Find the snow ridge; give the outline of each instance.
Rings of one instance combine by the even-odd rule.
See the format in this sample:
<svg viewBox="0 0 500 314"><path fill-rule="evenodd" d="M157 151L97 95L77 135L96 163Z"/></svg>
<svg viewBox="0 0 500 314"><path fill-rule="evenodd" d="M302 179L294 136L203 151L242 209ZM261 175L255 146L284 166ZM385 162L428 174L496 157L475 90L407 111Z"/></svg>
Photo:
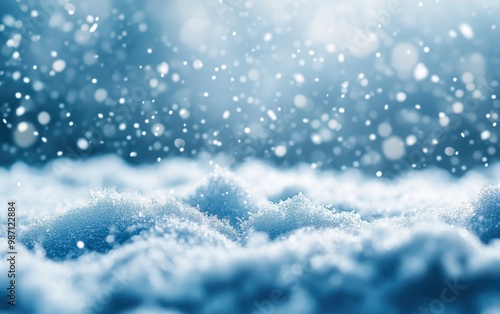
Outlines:
<svg viewBox="0 0 500 314"><path fill-rule="evenodd" d="M329 313L403 312L492 313L500 308L497 296L500 292L500 200L500 185L486 185L478 196L458 207L446 203L429 206L394 197L394 209L371 216L364 207L354 208L360 201L356 196L347 210L312 200L302 193L278 202L266 201L266 193L258 192L251 176L243 176L245 169L235 172L216 168L200 184L178 189L185 194L176 198L168 193L117 192L114 188L92 193L87 202L57 213L47 212L44 218L25 223L21 235L19 278L20 295L19 310L23 313ZM394 189L406 189L410 181L420 182L421 176L405 178ZM269 173L266 168L255 165L254 176L263 177ZM485 181L474 175L456 186ZM363 194L376 205L378 189L374 195ZM309 170L301 170L294 174L299 177ZM324 193L334 192L325 184ZM371 184L359 176L360 184ZM404 191L390 191L396 195L403 195ZM290 188L288 180L281 191ZM3 303L0 310L10 312ZM324 174L314 180L324 180ZM30 176L38 177L33 169ZM251 179L245 184L242 177ZM6 271L4 262L0 271Z"/></svg>

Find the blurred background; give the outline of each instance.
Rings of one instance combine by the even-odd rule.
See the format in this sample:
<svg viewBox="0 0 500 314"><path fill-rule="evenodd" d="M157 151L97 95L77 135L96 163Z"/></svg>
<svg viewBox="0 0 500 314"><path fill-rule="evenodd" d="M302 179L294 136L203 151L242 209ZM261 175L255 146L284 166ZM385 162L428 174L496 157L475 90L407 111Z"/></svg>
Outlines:
<svg viewBox="0 0 500 314"><path fill-rule="evenodd" d="M153 164L177 156L206 159L221 155L232 166L252 157L285 167L304 162L318 169L339 169L358 168L373 176L393 177L413 169L440 167L459 177L474 167L486 167L500 156L498 139L500 63L500 0L452 1L284 0L280 1L248 0L174 0L170 1L96 0L77 1L55 0L27 1L2 1L0 15L0 165L6 167L20 161L32 165L41 165L58 158L85 159L104 154L114 154L133 164Z"/></svg>

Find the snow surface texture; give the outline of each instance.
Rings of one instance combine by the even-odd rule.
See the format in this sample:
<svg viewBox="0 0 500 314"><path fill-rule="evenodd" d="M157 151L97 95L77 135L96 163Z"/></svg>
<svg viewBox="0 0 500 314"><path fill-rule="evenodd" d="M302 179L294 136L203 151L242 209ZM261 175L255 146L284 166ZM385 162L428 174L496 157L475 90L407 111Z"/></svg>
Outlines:
<svg viewBox="0 0 500 314"><path fill-rule="evenodd" d="M18 313L356 313L500 313L500 303L500 186L496 180L500 174L500 167L492 166L487 171L472 171L462 179L454 179L443 172L431 169L410 174L394 182L367 178L358 172L318 172L302 165L292 170L279 170L256 161L248 162L232 172L193 161L173 160L160 165L130 168L113 156L78 164L71 173L56 174L53 164L43 169L32 169L18 164L10 170L0 170L0 189L5 196L17 201L21 240L18 267ZM2 301L0 311L11 311ZM6 273L6 263L1 263L0 272ZM6 286L6 276L0 276L2 286ZM6 252L5 241L1 241L1 252ZM2 216L1 223L5 227L6 217ZM98 192L88 193L89 186Z"/></svg>

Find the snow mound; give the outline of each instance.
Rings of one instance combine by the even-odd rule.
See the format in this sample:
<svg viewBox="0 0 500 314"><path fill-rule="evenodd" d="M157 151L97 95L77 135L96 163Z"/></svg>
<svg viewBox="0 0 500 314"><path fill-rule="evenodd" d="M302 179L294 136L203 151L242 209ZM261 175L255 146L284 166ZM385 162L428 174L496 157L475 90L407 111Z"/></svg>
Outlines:
<svg viewBox="0 0 500 314"><path fill-rule="evenodd" d="M259 232L264 232L268 234L271 240L295 230L306 227L319 228L340 228L344 230L361 230L366 223L361 220L355 213L349 212L335 213L322 206L316 206L312 204L310 200L300 193L296 196L276 204L269 203L251 215L249 219L245 224L249 229L251 228Z"/></svg>
<svg viewBox="0 0 500 314"><path fill-rule="evenodd" d="M471 205L473 210L473 214L470 218L468 226L483 242L488 243L494 239L500 238L500 185L495 186L490 186L483 189L478 197Z"/></svg>
<svg viewBox="0 0 500 314"><path fill-rule="evenodd" d="M216 168L204 181L196 190L194 194L188 200L190 205L198 207L203 212L216 216L220 219L227 219L234 227L239 227L241 221L246 220L251 212L256 211L258 207L256 198L252 195L241 181L236 178L228 169Z"/></svg>
<svg viewBox="0 0 500 314"><path fill-rule="evenodd" d="M54 260L61 260L75 258L89 252L105 253L118 246L128 242L135 236L145 233L159 235L171 234L180 239L189 239L192 243L202 231L206 236L210 235L213 241L226 239L219 232L235 238L236 234L231 227L218 220L211 219L194 208L190 208L171 198L167 197L161 200L146 198L130 193L118 193L113 190L107 189L101 192L93 193L93 199L85 206L70 210L63 214L41 221L30 226L21 235L20 240L29 249L41 248L47 257Z"/></svg>
<svg viewBox="0 0 500 314"><path fill-rule="evenodd" d="M0 180L0 188L14 198L18 207L19 231L17 279L18 313L66 314L71 313L279 313L295 314L308 313L495 313L500 307L500 241L491 241L498 237L499 185L484 189L478 199L473 199L481 187L491 185L500 173L500 168L492 165L489 176L474 173L461 179L452 179L429 170L410 175L394 183L371 179L364 176L297 168L293 172L252 163L231 173L226 170L199 168L186 170L182 182L169 178L159 178L158 173L169 176L169 169L187 168L185 163L173 160L154 168L132 168L124 164L112 168L115 159L103 159L93 179L97 187L115 176L113 182L122 182L116 189L103 188L88 197L88 175L96 162L83 162L74 175L73 186L62 182L47 170L18 167L3 171L6 180ZM272 195L282 195L292 185L305 192L278 203L269 202ZM7 260L7 244L0 240L0 259ZM14 313L5 302L0 302L0 313ZM209 175L201 185L195 186L201 172ZM0 263L0 273L7 273L7 263ZM0 285L5 287L7 278L0 275ZM244 181L257 192L249 192ZM122 180L121 175L130 176L127 181ZM52 190L43 188L49 182ZM350 211L339 211L342 206Z"/></svg>

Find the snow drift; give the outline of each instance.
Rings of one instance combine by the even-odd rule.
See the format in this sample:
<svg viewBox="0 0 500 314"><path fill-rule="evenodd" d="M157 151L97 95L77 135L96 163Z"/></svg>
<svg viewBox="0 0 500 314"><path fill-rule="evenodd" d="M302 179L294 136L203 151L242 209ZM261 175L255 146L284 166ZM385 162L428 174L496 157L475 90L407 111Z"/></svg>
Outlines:
<svg viewBox="0 0 500 314"><path fill-rule="evenodd" d="M138 171L120 163L113 157L81 164L71 175L74 183L70 186L64 177L53 175L51 168L33 169L19 165L0 174L7 179L0 183L2 190L16 198L21 226L18 271L18 312L24 313L369 313L497 313L500 308L500 240L500 185L494 185L500 168L492 167L487 174L477 170L462 179L454 179L434 170L412 174L395 182L367 178L358 173L317 172L305 167L288 170L278 170L257 162L250 162L231 172L193 163L178 181L172 179L167 173L186 165L184 160L172 160L156 167L148 166ZM102 166L101 171L94 170L92 186L99 191L88 194L88 170L95 169L95 162ZM6 243L2 241L1 258L5 261ZM3 312L12 311L2 302L0 306ZM200 172L208 175L200 184ZM6 273L6 264L2 262L0 271ZM291 191L300 191L282 200ZM42 189L48 182L51 189Z"/></svg>

